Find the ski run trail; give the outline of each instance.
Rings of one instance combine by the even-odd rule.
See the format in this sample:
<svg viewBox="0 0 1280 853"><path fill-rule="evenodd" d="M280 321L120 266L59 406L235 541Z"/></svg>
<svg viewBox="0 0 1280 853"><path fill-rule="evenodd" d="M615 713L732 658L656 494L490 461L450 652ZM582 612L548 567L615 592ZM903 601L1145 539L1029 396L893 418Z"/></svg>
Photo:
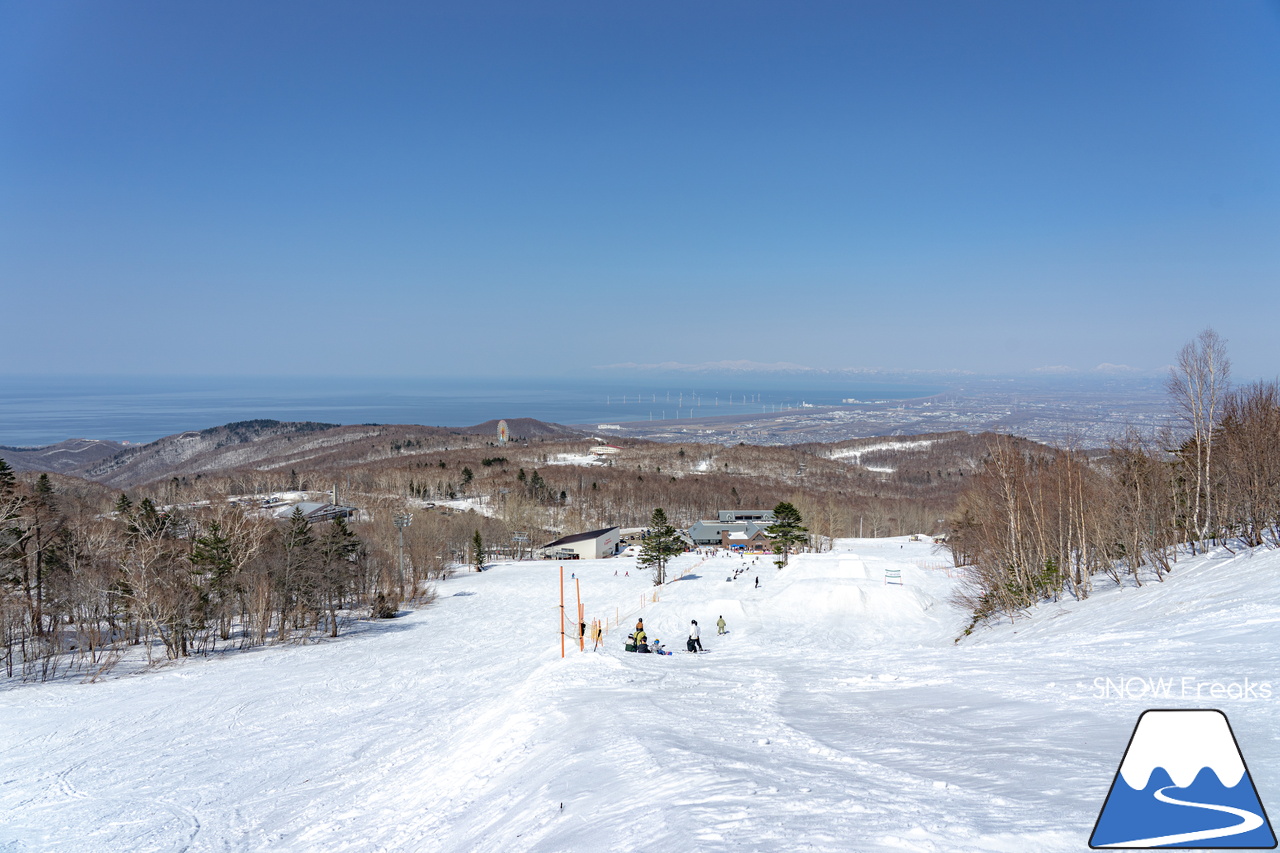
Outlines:
<svg viewBox="0 0 1280 853"><path fill-rule="evenodd" d="M568 604L574 607L572 571L580 581L587 619L621 616L600 652L559 651L557 562L503 563L441 582L435 604L326 643L257 649L93 683L5 684L0 687L0 851L636 851L640 853L703 851L1083 851L1140 713L1149 708L1219 708L1227 714L1264 805L1280 813L1280 551L1260 550L1182 558L1165 581L1121 588L1100 575L1092 598L1043 604L1020 619L983 626L957 644L968 619L949 599L956 582L931 544L895 539L839 540L831 552L796 556L780 571L764 557L730 582L743 557L681 555L655 604L650 576L627 558L564 563ZM625 635L638 617L675 655L625 654ZM698 619L706 654L683 652L690 619ZM885 568L901 569L902 586L885 584ZM717 637L715 622L723 614L730 633Z"/></svg>

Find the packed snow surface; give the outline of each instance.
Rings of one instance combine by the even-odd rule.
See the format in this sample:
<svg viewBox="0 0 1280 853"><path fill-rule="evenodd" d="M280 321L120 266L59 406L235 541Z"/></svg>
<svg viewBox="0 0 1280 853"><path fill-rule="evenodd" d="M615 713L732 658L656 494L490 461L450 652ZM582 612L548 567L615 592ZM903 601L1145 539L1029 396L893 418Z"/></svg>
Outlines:
<svg viewBox="0 0 1280 853"><path fill-rule="evenodd" d="M446 851L1083 851L1139 715L1147 708L1221 708L1228 716L1264 803L1280 804L1279 698L1280 552L1183 558L1166 582L1119 589L1105 580L1091 599L1044 605L1026 618L982 628L955 644L968 619L947 600L956 581L939 569L932 545L900 539L839 540L832 552L797 556L781 571L763 558L681 556L655 604L651 579L628 558L564 563L569 609L579 582L588 618L620 618L601 650L561 654L557 563L502 564L440 583L437 603L335 641L238 653L93 684L5 685L0 696L0 851L403 850ZM637 618L677 653L667 656L624 653L624 637ZM682 651L691 619L698 619L706 654ZM902 586L884 583L887 568L901 569Z"/></svg>

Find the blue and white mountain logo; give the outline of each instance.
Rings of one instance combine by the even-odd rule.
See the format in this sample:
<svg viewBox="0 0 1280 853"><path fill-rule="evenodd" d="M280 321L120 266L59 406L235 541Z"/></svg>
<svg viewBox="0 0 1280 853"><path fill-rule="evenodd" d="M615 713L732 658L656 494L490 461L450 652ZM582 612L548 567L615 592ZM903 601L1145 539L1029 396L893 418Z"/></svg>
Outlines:
<svg viewBox="0 0 1280 853"><path fill-rule="evenodd" d="M1274 849L1278 844L1225 714L1216 710L1149 710L1141 714L1088 844L1092 849L1157 848Z"/></svg>

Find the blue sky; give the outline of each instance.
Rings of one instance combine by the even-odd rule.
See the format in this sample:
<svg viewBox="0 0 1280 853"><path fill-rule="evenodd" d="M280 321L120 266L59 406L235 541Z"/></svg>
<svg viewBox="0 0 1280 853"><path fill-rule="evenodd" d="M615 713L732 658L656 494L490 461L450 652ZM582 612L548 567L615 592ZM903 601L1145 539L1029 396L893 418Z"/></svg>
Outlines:
<svg viewBox="0 0 1280 853"><path fill-rule="evenodd" d="M1274 304L1280 270L1280 4L1249 2L669 2L353 3L297 2L0 2L0 359L5 373L575 374L601 364L750 360L826 367L955 368L997 373L1115 363L1150 369L1169 363L1180 346L1209 324L1227 339L1238 377L1280 373Z"/></svg>

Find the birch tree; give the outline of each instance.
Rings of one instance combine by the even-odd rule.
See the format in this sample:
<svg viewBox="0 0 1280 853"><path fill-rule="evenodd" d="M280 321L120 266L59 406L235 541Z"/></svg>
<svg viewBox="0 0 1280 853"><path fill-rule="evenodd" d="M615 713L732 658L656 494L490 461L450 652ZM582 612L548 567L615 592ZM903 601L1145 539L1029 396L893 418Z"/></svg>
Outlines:
<svg viewBox="0 0 1280 853"><path fill-rule="evenodd" d="M1225 342L1213 329L1207 328L1180 350L1167 382L1167 387L1173 401L1176 415L1190 431L1188 461L1193 469L1189 481L1191 486L1189 531L1192 542L1207 539L1214 520L1212 481L1214 439L1230 383L1230 362L1227 356Z"/></svg>

